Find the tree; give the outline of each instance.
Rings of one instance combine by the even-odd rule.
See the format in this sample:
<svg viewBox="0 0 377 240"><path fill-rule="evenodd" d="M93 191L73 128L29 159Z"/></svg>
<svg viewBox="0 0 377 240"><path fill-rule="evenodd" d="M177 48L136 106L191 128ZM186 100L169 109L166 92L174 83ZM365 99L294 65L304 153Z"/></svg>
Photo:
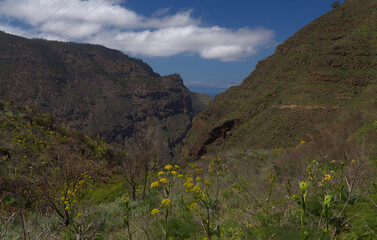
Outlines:
<svg viewBox="0 0 377 240"><path fill-rule="evenodd" d="M131 192L132 200L136 200L136 190L137 186L142 186L142 197L144 200L146 193L148 176L156 169L158 162L157 155L151 143L146 138L141 137L135 140L132 150L132 154L126 156L123 163L124 175L125 179L131 188Z"/></svg>

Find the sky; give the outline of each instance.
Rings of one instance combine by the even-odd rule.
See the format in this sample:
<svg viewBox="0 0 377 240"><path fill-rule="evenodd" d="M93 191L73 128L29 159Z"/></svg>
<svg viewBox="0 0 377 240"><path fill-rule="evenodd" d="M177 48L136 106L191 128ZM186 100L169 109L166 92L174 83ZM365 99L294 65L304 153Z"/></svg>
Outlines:
<svg viewBox="0 0 377 240"><path fill-rule="evenodd" d="M41 38L52 40L80 42L98 44L121 51L130 56L141 59L152 67L154 71L162 75L177 73L181 75L185 84L190 90L208 94L212 96L221 92L233 85L239 85L253 70L257 62L274 53L276 46L310 22L332 9L331 4L335 0L271 0L267 1L253 0L115 0L0 0L0 30L29 38Z"/></svg>

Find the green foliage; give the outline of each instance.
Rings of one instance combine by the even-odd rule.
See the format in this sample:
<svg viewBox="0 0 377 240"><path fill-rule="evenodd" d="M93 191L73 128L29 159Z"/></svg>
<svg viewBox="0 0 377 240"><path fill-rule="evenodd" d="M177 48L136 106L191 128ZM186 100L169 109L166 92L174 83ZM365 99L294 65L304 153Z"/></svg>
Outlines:
<svg viewBox="0 0 377 240"><path fill-rule="evenodd" d="M100 185L93 187L93 191L92 191L87 194L87 198L96 205L102 203L112 202L121 197L124 193L126 189L125 183L120 182L122 183L112 184L108 184L100 186Z"/></svg>
<svg viewBox="0 0 377 240"><path fill-rule="evenodd" d="M193 220L189 218L185 218L171 217L168 224L170 227L169 236L173 238L174 239L192 239L192 236L195 231L197 231L197 225Z"/></svg>

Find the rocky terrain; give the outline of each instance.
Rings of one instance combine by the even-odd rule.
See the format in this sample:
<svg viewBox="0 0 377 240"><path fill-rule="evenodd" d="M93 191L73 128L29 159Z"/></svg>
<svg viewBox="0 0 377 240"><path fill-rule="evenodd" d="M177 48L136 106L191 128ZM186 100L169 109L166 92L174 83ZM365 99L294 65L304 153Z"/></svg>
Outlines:
<svg viewBox="0 0 377 240"><path fill-rule="evenodd" d="M342 120L342 116L353 109L363 108L377 91L377 30L376 26L377 12L377 2L373 0L348 0L343 4L313 21L276 48L276 52L271 56L259 62L255 69L243 82L240 86L232 87L212 100L205 110L193 119L193 126L188 135L183 156L191 156L195 158L206 153L236 146L272 149L282 147L294 146L303 139L309 139L321 133L321 131Z"/></svg>
<svg viewBox="0 0 377 240"><path fill-rule="evenodd" d="M191 125L193 112L189 90L183 84L181 77L176 74L163 77L156 73L143 61L129 57L119 51L113 50L97 45L57 42L38 39L28 39L0 32L0 98L27 106L45 113L50 113L68 126L91 135L99 135L110 142L121 144L130 149L135 140L147 139L151 147L150 151L155 152L162 161L168 160L180 156L182 141Z"/></svg>

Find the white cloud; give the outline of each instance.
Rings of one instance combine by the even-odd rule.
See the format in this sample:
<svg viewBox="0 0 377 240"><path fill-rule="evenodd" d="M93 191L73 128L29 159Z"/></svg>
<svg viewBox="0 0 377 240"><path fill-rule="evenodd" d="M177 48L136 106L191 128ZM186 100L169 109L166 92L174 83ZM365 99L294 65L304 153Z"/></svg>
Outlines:
<svg viewBox="0 0 377 240"><path fill-rule="evenodd" d="M0 3L0 20L9 24L0 25L0 29L15 34L31 37L38 37L57 40L66 40L95 43L118 49L133 55L144 56L154 56L165 57L183 53L197 54L203 58L216 59L223 61L235 61L244 59L256 53L258 49L271 45L274 37L274 31L263 28L251 29L247 28L235 29L228 29L217 26L207 27L202 26L201 21L192 17L192 10L176 13L169 16L170 8L156 10L152 17L143 16L120 5L118 0L64 0L5 0ZM11 24L15 21L23 23L16 27Z"/></svg>
<svg viewBox="0 0 377 240"><path fill-rule="evenodd" d="M157 9L152 15L153 17L157 17L166 15L170 10L172 8L160 8L162 9Z"/></svg>
<svg viewBox="0 0 377 240"><path fill-rule="evenodd" d="M136 32L123 32L116 34L115 38L108 39L106 44L115 46L135 55L158 56L169 56L185 52L191 52L198 53L202 58L215 59L219 59L223 61L234 61L248 57L256 53L256 48L265 45L266 41L271 43L273 36L273 31L261 28L253 30L247 29L243 29L235 31L215 26L215 27L206 28L198 26L191 26L168 28L164 28L153 31L148 30Z"/></svg>

